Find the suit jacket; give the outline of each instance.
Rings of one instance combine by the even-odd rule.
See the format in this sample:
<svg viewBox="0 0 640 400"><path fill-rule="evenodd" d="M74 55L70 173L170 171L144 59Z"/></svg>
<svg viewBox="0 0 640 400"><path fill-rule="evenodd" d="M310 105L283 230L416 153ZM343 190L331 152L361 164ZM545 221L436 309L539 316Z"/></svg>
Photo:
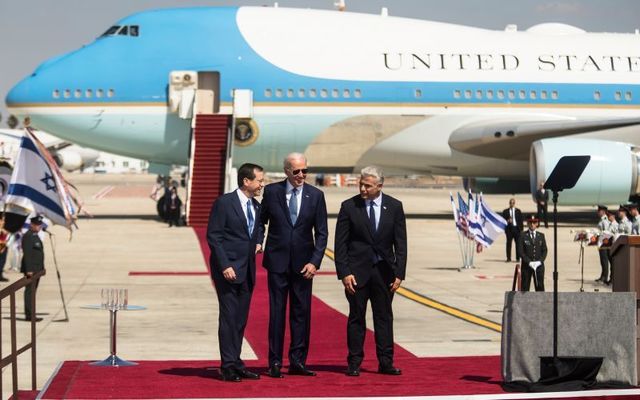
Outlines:
<svg viewBox="0 0 640 400"><path fill-rule="evenodd" d="M535 239L532 239L528 229L519 236L518 244L522 258L522 265L527 266L532 261L540 261L544 264L547 254L547 247L544 234L536 231L535 235Z"/></svg>
<svg viewBox="0 0 640 400"><path fill-rule="evenodd" d="M21 272L24 273L33 272L33 273L41 271L44 269L44 249L43 244L37 233L29 229L23 236L22 241L23 257L21 263Z"/></svg>
<svg viewBox="0 0 640 400"><path fill-rule="evenodd" d="M517 208L515 208L515 212L516 224L519 231L521 231L524 229L524 225L521 210ZM507 208L503 210L502 215L506 222L510 217L510 208ZM512 226L511 223L508 223L509 226Z"/></svg>
<svg viewBox="0 0 640 400"><path fill-rule="evenodd" d="M261 218L263 224L268 224L268 231L263 264L270 272L282 273L291 268L298 273L309 262L319 269L327 245L328 235L326 202L322 191L308 184L303 184L302 196L296 224L292 224L286 199L286 180L268 185L264 189Z"/></svg>
<svg viewBox="0 0 640 400"><path fill-rule="evenodd" d="M549 200L549 192L551 192L547 189L545 189L544 194L541 189L538 189L535 194L535 199L537 203L543 202L546 204L548 204Z"/></svg>
<svg viewBox="0 0 640 400"><path fill-rule="evenodd" d="M236 280L232 283L241 285L248 277L251 283L255 283L255 255L256 245L262 242L264 234L260 219L260 204L255 199L251 199L255 210L254 218L255 222L253 233L249 234L247 226L247 220L237 193L234 191L223 195L216 200L212 206L207 229L207 240L211 250L210 263L212 277L223 279L222 272L231 265L234 269L236 274Z"/></svg>
<svg viewBox="0 0 640 400"><path fill-rule="evenodd" d="M338 216L335 237L335 262L338 278L342 279L346 276L353 274L358 285L363 285L369 280L372 264L376 254L382 258L390 268L390 272L393 276L404 280L407 260L407 240L405 216L401 202L386 194L382 194L381 212L377 232L373 232L370 223L365 201L358 195L343 202Z"/></svg>

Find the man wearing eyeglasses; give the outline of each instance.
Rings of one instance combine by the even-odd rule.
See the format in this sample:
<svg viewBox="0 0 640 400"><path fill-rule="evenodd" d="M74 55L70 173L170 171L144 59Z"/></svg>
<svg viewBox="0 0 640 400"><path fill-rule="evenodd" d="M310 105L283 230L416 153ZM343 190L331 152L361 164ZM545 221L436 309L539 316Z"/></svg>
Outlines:
<svg viewBox="0 0 640 400"><path fill-rule="evenodd" d="M262 203L262 223L268 225L268 234L265 249L263 265L268 271L268 283L270 308L269 331L269 366L268 375L275 378L283 378L281 371L285 329L287 299L290 303L289 314L290 343L288 357L289 363L288 373L292 375L315 376L315 372L308 369L306 363L310 339L312 284L313 278L320 266L327 243L328 236L326 203L323 192L304 182L308 171L305 155L298 153L291 153L284 159L284 171L287 177L284 181L271 184L265 187Z"/></svg>

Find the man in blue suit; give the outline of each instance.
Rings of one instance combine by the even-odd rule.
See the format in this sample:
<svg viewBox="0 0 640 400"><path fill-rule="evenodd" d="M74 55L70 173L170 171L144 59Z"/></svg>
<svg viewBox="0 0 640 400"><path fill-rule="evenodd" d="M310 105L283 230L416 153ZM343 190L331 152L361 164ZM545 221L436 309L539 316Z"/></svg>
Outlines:
<svg viewBox="0 0 640 400"><path fill-rule="evenodd" d="M221 376L223 381L239 382L243 379L259 379L259 375L247 370L244 363L240 358L242 342L247 321L250 302L256 278L255 254L260 251L264 235L263 227L260 222L261 206L254 197L259 195L264 186L264 169L256 164L242 164L238 171L238 189L219 197L212 206L207 231L207 240L211 250L210 265L211 273L216 289L219 305L219 323L218 334L221 358Z"/></svg>
<svg viewBox="0 0 640 400"><path fill-rule="evenodd" d="M281 378L287 300L289 296L289 321L291 341L289 348L289 374L308 376L315 376L315 372L306 368L306 360L309 348L312 290L312 280L321 263L327 243L328 236L326 203L323 192L305 182L307 171L307 161L304 155L299 153L291 153L284 159L284 171L287 177L284 181L268 185L265 189L262 204L262 222L268 225L268 234L265 250L264 265L268 272L268 281L270 308L269 333L269 377Z"/></svg>

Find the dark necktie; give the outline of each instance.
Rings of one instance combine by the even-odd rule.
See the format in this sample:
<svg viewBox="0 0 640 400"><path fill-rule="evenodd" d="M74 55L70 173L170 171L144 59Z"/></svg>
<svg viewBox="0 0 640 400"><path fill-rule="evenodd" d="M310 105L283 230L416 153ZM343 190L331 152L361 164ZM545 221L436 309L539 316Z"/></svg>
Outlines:
<svg viewBox="0 0 640 400"><path fill-rule="evenodd" d="M292 224L295 225L297 218L298 209L297 200L297 188L293 188L291 192L291 195L289 203L289 211Z"/></svg>
<svg viewBox="0 0 640 400"><path fill-rule="evenodd" d="M372 232L374 232L375 233L377 229L376 226L376 220L375 215L374 202L372 201L370 201L369 210L369 218L372 230Z"/></svg>
<svg viewBox="0 0 640 400"><path fill-rule="evenodd" d="M246 204L247 204L247 213L248 231L250 236L251 236L254 228L254 222L253 209L250 198L249 200Z"/></svg>

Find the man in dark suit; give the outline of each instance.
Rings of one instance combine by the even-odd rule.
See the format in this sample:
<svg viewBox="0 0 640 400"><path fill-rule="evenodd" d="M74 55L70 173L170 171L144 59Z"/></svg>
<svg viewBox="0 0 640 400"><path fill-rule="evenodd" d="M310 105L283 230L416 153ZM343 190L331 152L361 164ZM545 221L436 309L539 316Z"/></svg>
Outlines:
<svg viewBox="0 0 640 400"><path fill-rule="evenodd" d="M289 374L308 376L315 376L315 372L306 368L306 361L310 340L311 305L312 295L312 280L321 263L327 243L328 236L326 203L323 192L305 182L307 171L307 161L304 155L299 153L291 153L284 159L284 171L287 177L284 181L271 184L265 188L262 204L262 223L268 225L268 235L265 248L264 266L268 271L268 280L270 311L269 328L269 376L279 378L283 377L281 371L286 320L287 301L289 297L289 324L291 341L289 348Z"/></svg>
<svg viewBox="0 0 640 400"><path fill-rule="evenodd" d="M512 242L516 244L516 260L520 262L521 255L520 250L517 245L518 241L523 229L523 222L521 210L515 207L516 202L514 198L509 199L509 208L504 209L502 213L503 218L508 222L505 230L506 238L506 261L511 263L511 254Z"/></svg>
<svg viewBox="0 0 640 400"><path fill-rule="evenodd" d="M535 200L537 207L537 219L544 221L545 228L548 228L548 213L549 191L544 188L544 181L541 181L537 190L535 194Z"/></svg>
<svg viewBox="0 0 640 400"><path fill-rule="evenodd" d="M244 363L240 358L242 342L248 316L250 302L255 282L255 254L260 251L264 233L260 218L260 204L253 198L259 195L264 186L264 173L262 167L254 164L243 164L238 171L238 189L219 197L212 206L207 231L207 240L211 250L210 265L211 273L216 289L219 305L219 325L218 334L221 358L221 376L224 381L240 382L242 378L251 379L259 379L259 375L247 370Z"/></svg>
<svg viewBox="0 0 640 400"><path fill-rule="evenodd" d="M363 349L366 329L365 318L367 303L370 299L373 313L377 358L379 363L378 372L391 375L400 375L402 371L393 365L393 318L392 305L393 295L405 278L407 255L407 246L406 223L402 203L382 192L384 178L379 168L371 166L362 169L359 183L360 194L343 202L338 215L335 237L335 262L338 278L342 280L350 309L347 323L348 363L347 376L359 376L361 363L364 357Z"/></svg>
<svg viewBox="0 0 640 400"><path fill-rule="evenodd" d="M545 273L544 263L547 253L547 247L544 234L536 231L539 221L532 215L527 221L528 226L528 230L521 235L518 241L517 245L522 256L522 266L521 270L522 276L522 291L529 291L531 280L533 276L534 282L535 291L545 291L544 284L544 271Z"/></svg>
<svg viewBox="0 0 640 400"><path fill-rule="evenodd" d="M30 219L30 228L24 235L21 243L23 254L21 265L21 272L24 273L25 277L30 278L36 273L44 270L44 246L38 235L42 228L43 220L41 216L35 216ZM24 296L24 304L25 320L30 321L33 319L36 322L42 321L42 318L35 316L33 312L33 306L31 302L32 292L37 292L38 280L33 288L29 285L25 287Z"/></svg>

